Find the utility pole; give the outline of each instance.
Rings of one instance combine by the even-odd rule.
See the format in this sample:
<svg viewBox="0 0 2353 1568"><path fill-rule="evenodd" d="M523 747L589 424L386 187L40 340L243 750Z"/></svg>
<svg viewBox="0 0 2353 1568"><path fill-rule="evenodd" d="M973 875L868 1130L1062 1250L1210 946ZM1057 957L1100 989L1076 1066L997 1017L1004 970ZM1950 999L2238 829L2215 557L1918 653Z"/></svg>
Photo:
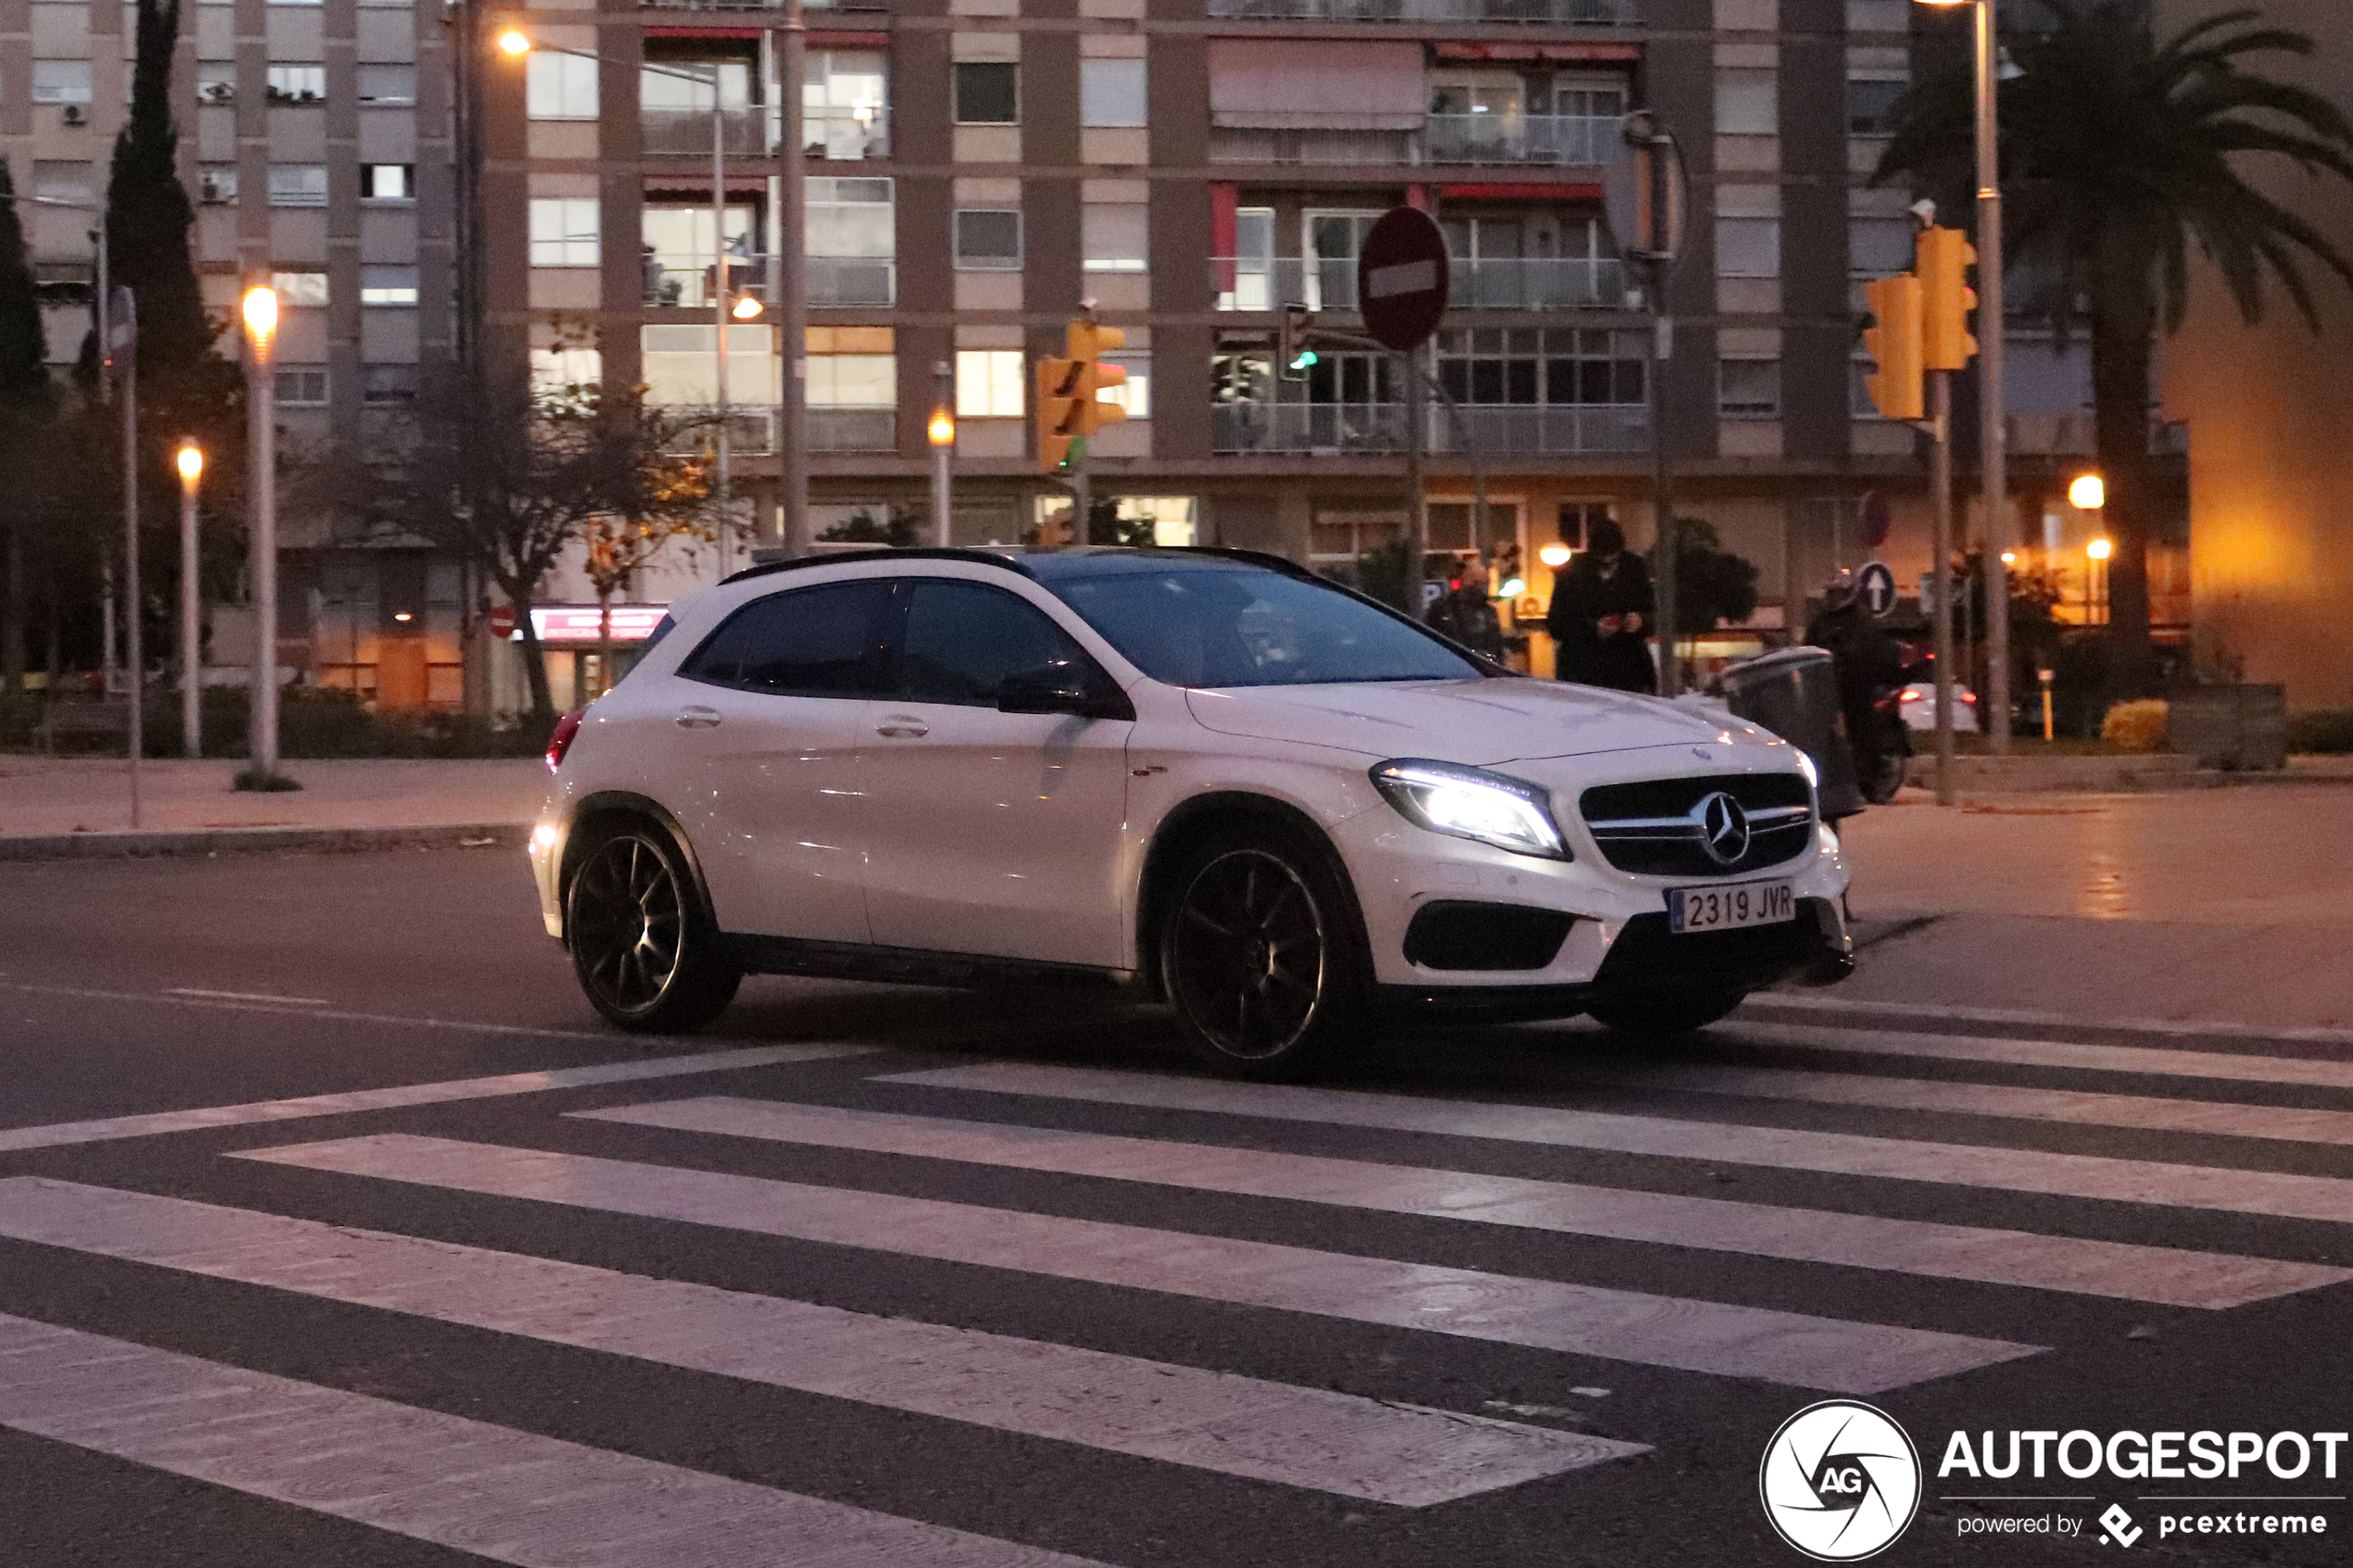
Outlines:
<svg viewBox="0 0 2353 1568"><path fill-rule="evenodd" d="M1680 253L1688 213L1687 182L1679 140L1654 110L1637 110L1624 118L1604 170L1604 197L1611 227L1628 258L1642 268L1653 333L1652 360L1646 379L1653 456L1653 496L1657 542L1655 590L1658 625L1660 696L1672 697L1681 689L1681 671L1677 644L1679 539L1673 503L1667 374L1673 358L1674 322L1667 311L1667 291Z"/></svg>
<svg viewBox="0 0 2353 1568"><path fill-rule="evenodd" d="M956 434L953 412L953 361L941 358L935 366L937 390L935 409L927 425L927 437L932 447L931 504L936 545L943 549L952 546L952 480L951 468Z"/></svg>
<svg viewBox="0 0 2353 1568"><path fill-rule="evenodd" d="M279 311L275 291L266 285L246 289L241 308L249 349L247 359L248 481L247 502L255 636L248 766L239 780L242 788L281 790L297 787L279 774L279 691L277 674L277 583L274 350Z"/></svg>
<svg viewBox="0 0 2353 1568"><path fill-rule="evenodd" d="M202 672L198 513L198 490L205 456L193 436L182 439L175 462L182 480L180 527L181 565L180 633L182 689L182 710L183 755L192 760L201 757L201 676Z"/></svg>
<svg viewBox="0 0 2353 1568"><path fill-rule="evenodd" d="M1954 543L1951 390L1953 371L1938 369L1930 373L1931 407L1929 422L1932 440L1933 539L1930 581L1933 602L1933 616L1936 792L1940 806L1956 804L1954 700L1955 616L1951 559Z"/></svg>
<svg viewBox="0 0 2353 1568"><path fill-rule="evenodd" d="M138 421L136 379L136 308L134 293L126 287L109 293L118 319L108 320L104 354L106 364L115 369L121 415L127 687L129 703L127 738L131 825L134 830L143 826L142 766L144 748L144 648L138 483Z"/></svg>
<svg viewBox="0 0 2353 1568"><path fill-rule="evenodd" d="M711 67L711 169L714 235L713 297L716 430L714 493L719 519L715 551L720 577L728 572L727 533L732 506L732 452L729 401L729 331L733 289L731 255L725 232L727 207L725 182L724 66L715 60ZM601 650L605 684L610 686L610 646Z"/></svg>
<svg viewBox="0 0 2353 1568"><path fill-rule="evenodd" d="M776 264L776 330L781 338L781 397L777 437L781 542L787 558L810 555L814 542L810 516L806 398L808 315L804 109L807 31L804 0L786 0L783 31L781 133L777 155L782 161L780 228L783 235Z"/></svg>
<svg viewBox="0 0 2353 1568"><path fill-rule="evenodd" d="M1975 92L1981 362L1982 488L1986 516L1983 558L1987 596L1987 687L1979 708L1986 721L1989 749L1999 756L2011 748L2009 595L2004 552L2009 548L2009 508L2007 479L2006 339L2003 218L1996 104L1998 68L1994 0L1980 0L1975 6Z"/></svg>
<svg viewBox="0 0 2353 1568"><path fill-rule="evenodd" d="M1651 268L1650 295L1654 333L1653 365L1648 378L1654 459L1653 483L1658 563L1655 580L1655 608L1659 620L1659 693L1670 698L1680 691L1680 672L1677 633L1680 534L1675 525L1670 450L1667 434L1668 403L1666 378L1673 356L1674 320L1662 309L1667 268L1655 261Z"/></svg>

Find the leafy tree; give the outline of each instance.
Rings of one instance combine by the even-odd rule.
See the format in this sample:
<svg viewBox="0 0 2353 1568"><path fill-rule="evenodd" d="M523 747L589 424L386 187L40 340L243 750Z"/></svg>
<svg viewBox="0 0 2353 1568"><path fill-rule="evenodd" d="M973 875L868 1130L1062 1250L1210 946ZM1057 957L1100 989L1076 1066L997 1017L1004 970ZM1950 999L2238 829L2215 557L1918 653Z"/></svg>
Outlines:
<svg viewBox="0 0 2353 1568"><path fill-rule="evenodd" d="M1676 635L1688 637L1703 634L1724 623L1743 624L1754 612L1758 603L1758 569L1744 558L1725 549L1716 527L1699 518L1677 518L1677 571ZM1655 547L1649 558L1655 580L1657 553Z"/></svg>
<svg viewBox="0 0 2353 1568"><path fill-rule="evenodd" d="M16 473L28 471L23 459L32 440L34 426L52 406L44 327L8 161L0 157L0 465ZM12 485L10 494L0 500L0 571L6 572L5 600L0 600L0 696L13 696L23 689L28 602L23 532L26 522L23 494Z"/></svg>
<svg viewBox="0 0 2353 1568"><path fill-rule="evenodd" d="M2353 181L2353 124L2323 96L2244 69L2241 57L2263 53L2311 54L2314 43L2296 31L2259 27L2252 7L2216 14L2159 44L2146 0L2045 0L2049 22L2007 37L2018 74L1999 88L2004 186L2010 207L2007 261L2036 260L2057 277L2046 305L2062 334L2074 327L2077 300L2088 310L2099 463L2107 481L2112 629L2121 680L2145 685L2152 672L2146 560L2154 497L2147 471L2152 347L2157 332L2178 330L2187 304L2190 243L2216 266L2244 320L2257 323L2266 308L2266 278L2274 279L2314 331L2319 321L2304 270L2313 261L2353 284L2353 268L2306 219L2267 197L2242 175L2242 154L2285 159L2309 175ZM1938 191L1963 192L1973 163L1972 89L1966 71L1926 78L1895 107L1896 129L1877 176L1910 175Z"/></svg>
<svg viewBox="0 0 2353 1568"><path fill-rule="evenodd" d="M339 474L346 505L373 520L382 533L423 540L478 569L507 596L521 633L534 719L545 724L555 718L552 697L531 610L549 575L573 549L636 536L624 555L713 526L702 458L686 452L701 421L648 407L636 397L609 397L589 386L532 387L522 375L468 378L447 374L434 378L402 428L406 440L362 471L346 456Z"/></svg>
<svg viewBox="0 0 2353 1568"><path fill-rule="evenodd" d="M847 520L824 530L817 537L827 542L865 544L902 548L917 545L920 532L918 513L899 504L886 507L884 519L878 521L869 509L862 508Z"/></svg>

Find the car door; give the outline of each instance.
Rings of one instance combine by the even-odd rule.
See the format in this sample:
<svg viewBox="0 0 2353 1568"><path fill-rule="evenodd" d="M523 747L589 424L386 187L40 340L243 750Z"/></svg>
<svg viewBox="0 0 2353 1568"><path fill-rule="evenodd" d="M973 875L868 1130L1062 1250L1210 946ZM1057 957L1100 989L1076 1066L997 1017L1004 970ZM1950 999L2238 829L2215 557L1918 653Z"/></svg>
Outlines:
<svg viewBox="0 0 2353 1568"><path fill-rule="evenodd" d="M1121 850L1129 721L998 711L997 694L1006 675L1063 661L1109 688L1112 680L1045 611L1006 588L969 580L917 577L900 583L906 603L895 692L872 706L862 786L873 826L868 862L868 905L875 942L896 947L1111 967L1124 962Z"/></svg>
<svg viewBox="0 0 2353 1568"><path fill-rule="evenodd" d="M693 782L688 822L721 928L735 933L848 943L869 941L863 884L867 822L858 781L869 703L880 695L894 601L888 581L862 579L786 590L754 600L731 614L678 668L676 726L680 774Z"/></svg>

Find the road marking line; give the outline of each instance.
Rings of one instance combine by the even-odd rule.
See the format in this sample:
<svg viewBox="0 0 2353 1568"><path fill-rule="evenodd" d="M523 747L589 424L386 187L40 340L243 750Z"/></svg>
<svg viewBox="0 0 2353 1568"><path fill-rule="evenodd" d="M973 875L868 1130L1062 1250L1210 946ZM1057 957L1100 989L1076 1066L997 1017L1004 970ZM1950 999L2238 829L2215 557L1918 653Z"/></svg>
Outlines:
<svg viewBox="0 0 2353 1568"><path fill-rule="evenodd" d="M813 1568L887 1563L925 1568L1101 1568L1085 1560L765 1486L17 1317L0 1314L0 1425L214 1485L525 1568L585 1568L590 1565L789 1563Z"/></svg>
<svg viewBox="0 0 2353 1568"><path fill-rule="evenodd" d="M308 1007L330 1006L332 999L185 987L171 987L162 993L167 996L218 1000L248 1001Z"/></svg>
<svg viewBox="0 0 2353 1568"><path fill-rule="evenodd" d="M1294 1154L754 1100L706 1098L575 1112L581 1118L852 1148L1488 1223L2205 1309L2221 1309L2353 1279L2353 1270L2095 1240Z"/></svg>
<svg viewBox="0 0 2353 1568"><path fill-rule="evenodd" d="M0 1130L0 1153L230 1126L369 1111L867 1054L875 1047L827 1043L724 1051L414 1085Z"/></svg>
<svg viewBox="0 0 2353 1568"><path fill-rule="evenodd" d="M1351 1090L1225 1083L1098 1070L1011 1063L892 1074L881 1082L1364 1127L2114 1201L2342 1223L2353 1222L2353 1180L1984 1146L1892 1139L1856 1135L1520 1105L1441 1100Z"/></svg>
<svg viewBox="0 0 2353 1568"><path fill-rule="evenodd" d="M2052 1011L1957 1006L1928 1006L1904 1001L1879 1002L1802 992L1779 990L1752 996L1750 1005L1758 1008L1910 1017L1937 1021L1980 1022L2194 1036L2222 1036L2334 1044L2353 1044L2353 1030L2327 1027L2278 1026L2230 1022L2187 1022L2176 1020L2106 1019Z"/></svg>
<svg viewBox="0 0 2353 1568"><path fill-rule="evenodd" d="M1664 1066L1578 1072L1578 1081L1638 1090L1662 1090L1826 1104L1846 1105L2339 1146L2353 1145L2353 1112L2180 1099L2110 1093L1738 1066Z"/></svg>
<svg viewBox="0 0 2353 1568"><path fill-rule="evenodd" d="M1403 1507L1428 1506L1648 1451L1641 1445L1100 1351L525 1256L72 1183L21 1176L0 1181L0 1236L603 1352L1228 1474Z"/></svg>
<svg viewBox="0 0 2353 1568"><path fill-rule="evenodd" d="M615 1037L610 1031L575 1030L397 1015L323 1008L296 1007L282 1001L238 1001L158 992L133 992L0 980L0 991L75 999L135 1003L260 1013L392 1026L567 1040L591 1040L610 1045Z"/></svg>
<svg viewBox="0 0 2353 1568"><path fill-rule="evenodd" d="M1928 1331L1319 1251L1310 1248L722 1173L399 1134L240 1152L237 1158L964 1263L1704 1373L1851 1394L1882 1391L2037 1353L2043 1348Z"/></svg>
<svg viewBox="0 0 2353 1568"><path fill-rule="evenodd" d="M1870 1030L1856 1024L1781 1025L1742 1021L1716 1031L1727 1041L1809 1047L1845 1053L2049 1067L2110 1073L2353 1089L2353 1061L2007 1038Z"/></svg>

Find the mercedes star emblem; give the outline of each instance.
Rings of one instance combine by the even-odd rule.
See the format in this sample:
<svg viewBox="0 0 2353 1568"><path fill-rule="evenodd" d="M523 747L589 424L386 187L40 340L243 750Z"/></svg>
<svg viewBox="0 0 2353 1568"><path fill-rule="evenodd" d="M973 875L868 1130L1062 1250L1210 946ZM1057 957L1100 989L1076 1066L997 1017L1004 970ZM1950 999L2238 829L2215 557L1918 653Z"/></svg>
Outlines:
<svg viewBox="0 0 2353 1568"><path fill-rule="evenodd" d="M1730 866L1739 861L1750 848L1751 827L1743 809L1730 794L1718 791L1704 798L1697 809L1704 847L1710 857L1719 864Z"/></svg>

